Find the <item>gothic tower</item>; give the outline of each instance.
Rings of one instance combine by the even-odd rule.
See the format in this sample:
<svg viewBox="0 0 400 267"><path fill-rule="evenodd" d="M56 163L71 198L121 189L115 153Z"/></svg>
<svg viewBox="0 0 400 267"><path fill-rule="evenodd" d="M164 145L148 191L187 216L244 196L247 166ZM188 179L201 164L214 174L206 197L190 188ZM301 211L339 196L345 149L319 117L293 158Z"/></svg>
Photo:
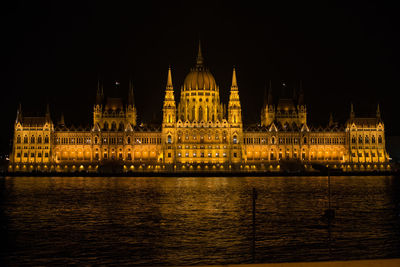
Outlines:
<svg viewBox="0 0 400 267"><path fill-rule="evenodd" d="M304 102L304 93L302 85L302 81L300 81L300 90L298 98L297 109L298 113L299 123L301 125L306 125L307 123L307 113L306 106Z"/></svg>
<svg viewBox="0 0 400 267"><path fill-rule="evenodd" d="M163 155L164 163L173 163L175 157L174 141L176 134L176 104L175 104L173 88L172 81L171 68L169 68L168 71L167 83L165 93L165 97L163 105L162 133Z"/></svg>
<svg viewBox="0 0 400 267"><path fill-rule="evenodd" d="M261 112L261 125L263 126L267 126L271 124L275 119L275 107L273 103L272 89L271 80L269 83L269 87L268 92L265 96L264 99L264 106Z"/></svg>
<svg viewBox="0 0 400 267"><path fill-rule="evenodd" d="M104 96L103 86L100 82L100 80L98 80L96 98L96 102L94 106L93 116L93 120L94 124L95 125L99 124L100 120L101 120L103 108Z"/></svg>
<svg viewBox="0 0 400 267"><path fill-rule="evenodd" d="M129 81L128 103L126 110L126 116L127 122L131 124L132 126L136 126L137 122L137 113L136 108L134 104L134 97L132 81Z"/></svg>
<svg viewBox="0 0 400 267"><path fill-rule="evenodd" d="M236 76L236 72L234 67L233 71L232 82L230 93L228 108L228 121L231 126L231 127L240 128L242 127L242 123L241 106L239 98L239 94Z"/></svg>
<svg viewBox="0 0 400 267"><path fill-rule="evenodd" d="M240 163L242 159L242 147L241 140L243 140L243 130L242 121L241 106L239 96L239 92L238 88L235 68L233 68L232 81L228 106L228 122L230 127L231 145L232 148L230 152L230 159L231 163Z"/></svg>

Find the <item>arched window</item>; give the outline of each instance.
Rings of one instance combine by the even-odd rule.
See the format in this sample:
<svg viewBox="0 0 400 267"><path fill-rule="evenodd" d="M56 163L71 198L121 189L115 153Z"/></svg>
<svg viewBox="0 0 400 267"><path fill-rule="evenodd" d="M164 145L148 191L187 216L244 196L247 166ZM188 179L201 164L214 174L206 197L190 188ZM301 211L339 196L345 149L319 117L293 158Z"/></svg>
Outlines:
<svg viewBox="0 0 400 267"><path fill-rule="evenodd" d="M307 144L307 138L305 136L303 139L303 143L306 144Z"/></svg>
<svg viewBox="0 0 400 267"><path fill-rule="evenodd" d="M275 137L272 137L271 142L273 144L277 143L276 142Z"/></svg>
<svg viewBox="0 0 400 267"><path fill-rule="evenodd" d="M26 136L24 136L24 143L27 144L28 142L28 137Z"/></svg>
<svg viewBox="0 0 400 267"><path fill-rule="evenodd" d="M226 143L227 142L226 133L227 132L223 132L223 142Z"/></svg>
<svg viewBox="0 0 400 267"><path fill-rule="evenodd" d="M99 143L98 142L98 138L99 137L95 136L94 141L95 144Z"/></svg>
<svg viewBox="0 0 400 267"><path fill-rule="evenodd" d="M131 142L131 138L129 137L127 137L127 144L130 144Z"/></svg>
<svg viewBox="0 0 400 267"><path fill-rule="evenodd" d="M235 134L233 137L233 143L236 144L238 143L237 137Z"/></svg>
<svg viewBox="0 0 400 267"><path fill-rule="evenodd" d="M352 144L355 144L356 142L356 137L354 136L352 136Z"/></svg>
<svg viewBox="0 0 400 267"><path fill-rule="evenodd" d="M365 143L368 144L369 144L369 137L367 136L365 136Z"/></svg>
<svg viewBox="0 0 400 267"><path fill-rule="evenodd" d="M108 124L106 121L104 124L103 130L108 130L109 128Z"/></svg>
<svg viewBox="0 0 400 267"><path fill-rule="evenodd" d="M201 106L199 108L198 121L202 121L203 119L203 110Z"/></svg>
<svg viewBox="0 0 400 267"><path fill-rule="evenodd" d="M30 143L34 144L32 143L35 143L35 138L36 137L32 136L30 142Z"/></svg>
<svg viewBox="0 0 400 267"><path fill-rule="evenodd" d="M378 139L378 143L381 144L382 144L383 141L382 136L379 136Z"/></svg>
<svg viewBox="0 0 400 267"><path fill-rule="evenodd" d="M21 142L21 136L18 135L17 138L17 144L20 144Z"/></svg>
<svg viewBox="0 0 400 267"><path fill-rule="evenodd" d="M49 143L49 138L50 137L46 136L45 137L44 143L47 144Z"/></svg>
<svg viewBox="0 0 400 267"><path fill-rule="evenodd" d="M363 143L363 139L361 135L359 137L358 143L361 144Z"/></svg>
<svg viewBox="0 0 400 267"><path fill-rule="evenodd" d="M195 106L193 106L192 109L192 121L196 120L195 119Z"/></svg>
<svg viewBox="0 0 400 267"><path fill-rule="evenodd" d="M375 141L375 136L372 136L371 140L372 144L375 144L376 140Z"/></svg>
<svg viewBox="0 0 400 267"><path fill-rule="evenodd" d="M167 139L167 143L170 144L172 143L172 139L171 135L168 135Z"/></svg>
<svg viewBox="0 0 400 267"><path fill-rule="evenodd" d="M41 144L42 142L42 137L40 136L38 136L37 141L38 144Z"/></svg>
<svg viewBox="0 0 400 267"><path fill-rule="evenodd" d="M275 151L271 150L270 155L270 160L275 160L275 157L274 152Z"/></svg>
<svg viewBox="0 0 400 267"><path fill-rule="evenodd" d="M112 122L111 126L111 130L114 131L116 130L116 123L114 122Z"/></svg>

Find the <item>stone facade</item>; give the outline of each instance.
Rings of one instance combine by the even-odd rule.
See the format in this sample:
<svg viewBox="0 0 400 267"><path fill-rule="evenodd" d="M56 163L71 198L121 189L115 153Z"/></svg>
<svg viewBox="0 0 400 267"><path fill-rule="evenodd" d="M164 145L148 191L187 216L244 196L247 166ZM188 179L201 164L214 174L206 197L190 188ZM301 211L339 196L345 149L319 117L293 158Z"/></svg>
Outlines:
<svg viewBox="0 0 400 267"><path fill-rule="evenodd" d="M99 83L93 113L93 126L85 128L66 127L63 117L57 125L52 122L48 107L44 117L23 117L21 107L18 108L9 168L10 172L48 171L61 172L73 172L77 171L96 172L111 170L119 172L138 171L222 171L236 170L277 171L295 166L296 169L311 169L313 164L321 164L344 170L390 170L389 157L385 148L385 132L378 105L376 116L372 118L357 118L351 105L350 119L343 125L339 125L331 118L327 127L312 127L307 124L307 111L301 86L299 94L292 97L282 96L277 102L273 101L271 84L265 97L261 115L261 123L256 126L243 126L238 84L235 69L233 70L229 101L227 105L221 102L218 87L212 74L205 66L200 46L195 66L186 77L181 90L179 102L176 106L171 69L168 70L163 109L162 125L137 125L136 117L137 113L134 103L133 88L129 86L128 98L125 102L120 98L104 98L103 88Z"/></svg>

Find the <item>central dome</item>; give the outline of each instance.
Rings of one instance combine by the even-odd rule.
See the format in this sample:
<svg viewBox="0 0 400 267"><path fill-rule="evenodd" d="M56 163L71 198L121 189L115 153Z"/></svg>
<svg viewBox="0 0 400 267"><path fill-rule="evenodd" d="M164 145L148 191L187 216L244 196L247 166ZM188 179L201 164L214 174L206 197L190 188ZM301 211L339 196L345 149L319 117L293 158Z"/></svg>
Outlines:
<svg viewBox="0 0 400 267"><path fill-rule="evenodd" d="M216 84L215 80L213 76L208 69L200 68L195 68L191 69L190 73L187 75L184 81L184 90L216 90Z"/></svg>
<svg viewBox="0 0 400 267"><path fill-rule="evenodd" d="M183 89L186 91L187 90L216 90L217 86L214 78L210 71L206 68L205 68L203 63L204 61L202 56L200 44L199 45L199 49L197 58L196 67L192 68L188 75L186 77L184 81Z"/></svg>

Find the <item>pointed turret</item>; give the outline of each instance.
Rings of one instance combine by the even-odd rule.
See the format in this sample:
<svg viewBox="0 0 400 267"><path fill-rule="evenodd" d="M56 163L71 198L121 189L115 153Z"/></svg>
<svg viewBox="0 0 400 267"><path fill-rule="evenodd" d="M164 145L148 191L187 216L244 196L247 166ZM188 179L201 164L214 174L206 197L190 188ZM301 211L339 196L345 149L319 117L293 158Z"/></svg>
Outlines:
<svg viewBox="0 0 400 267"><path fill-rule="evenodd" d="M232 81L231 89L235 89L237 90L238 88L236 74L235 68L233 68Z"/></svg>
<svg viewBox="0 0 400 267"><path fill-rule="evenodd" d="M331 114L330 112L329 123L328 121L328 126L331 127L334 125L333 116L332 112Z"/></svg>
<svg viewBox="0 0 400 267"><path fill-rule="evenodd" d="M64 114L62 113L61 112L61 117L59 123L60 126L65 126Z"/></svg>
<svg viewBox="0 0 400 267"><path fill-rule="evenodd" d="M381 117L380 106L379 102L377 106L376 115L377 119L379 119L380 121Z"/></svg>
<svg viewBox="0 0 400 267"><path fill-rule="evenodd" d="M234 124L240 124L240 126L242 121L241 114L241 106L239 96L238 86L237 83L236 72L235 68L233 68L232 81L229 100L228 109L228 119L229 123Z"/></svg>
<svg viewBox="0 0 400 267"><path fill-rule="evenodd" d="M175 104L173 88L172 81L171 67L169 67L168 70L167 80L165 92L165 96L164 100L162 114L163 112L162 125L162 144L164 145L163 152L163 162L169 164L174 162L174 155L173 150L174 152L173 144L175 143L174 138L176 135L176 104Z"/></svg>
<svg viewBox="0 0 400 267"><path fill-rule="evenodd" d="M166 85L165 96L163 107L163 123L166 124L175 123L176 119L175 120L176 114L176 106L174 98L174 94L173 90L172 79L171 69L169 66L168 70L167 83Z"/></svg>
<svg viewBox="0 0 400 267"><path fill-rule="evenodd" d="M20 102L17 110L16 123L21 122L22 122L22 107Z"/></svg>
<svg viewBox="0 0 400 267"><path fill-rule="evenodd" d="M261 124L262 126L266 126L270 125L273 121L275 117L275 109L273 104L272 87L272 83L270 79L269 81L269 86L267 96L265 100L265 102L264 107L261 112Z"/></svg>
<svg viewBox="0 0 400 267"><path fill-rule="evenodd" d="M50 108L49 104L47 102L46 108L46 112L45 116L47 121L50 122L51 121Z"/></svg>
<svg viewBox="0 0 400 267"><path fill-rule="evenodd" d="M298 96L297 103L297 108L299 119L299 124L301 124L306 125L307 119L307 111L306 106L304 100L304 92L302 84L302 80L300 80Z"/></svg>
<svg viewBox="0 0 400 267"><path fill-rule="evenodd" d="M172 78L171 69L169 66L168 73L167 82L166 89L169 90L173 90Z"/></svg>
<svg viewBox="0 0 400 267"><path fill-rule="evenodd" d="M102 104L104 97L103 87L100 82L100 80L98 80L97 88L96 99L96 105L102 105Z"/></svg>
<svg viewBox="0 0 400 267"><path fill-rule="evenodd" d="M201 43L199 40L198 53L196 63L197 63L197 67L202 67L204 62L204 59L202 55L201 47Z"/></svg>
<svg viewBox="0 0 400 267"><path fill-rule="evenodd" d="M354 108L353 107L353 103L351 103L350 118L350 119L354 119L355 117Z"/></svg>
<svg viewBox="0 0 400 267"><path fill-rule="evenodd" d="M135 126L136 126L137 122L137 112L135 107L134 98L133 87L133 83L131 79L130 78L129 83L128 99L127 104L128 104L126 110L126 117L130 125Z"/></svg>

